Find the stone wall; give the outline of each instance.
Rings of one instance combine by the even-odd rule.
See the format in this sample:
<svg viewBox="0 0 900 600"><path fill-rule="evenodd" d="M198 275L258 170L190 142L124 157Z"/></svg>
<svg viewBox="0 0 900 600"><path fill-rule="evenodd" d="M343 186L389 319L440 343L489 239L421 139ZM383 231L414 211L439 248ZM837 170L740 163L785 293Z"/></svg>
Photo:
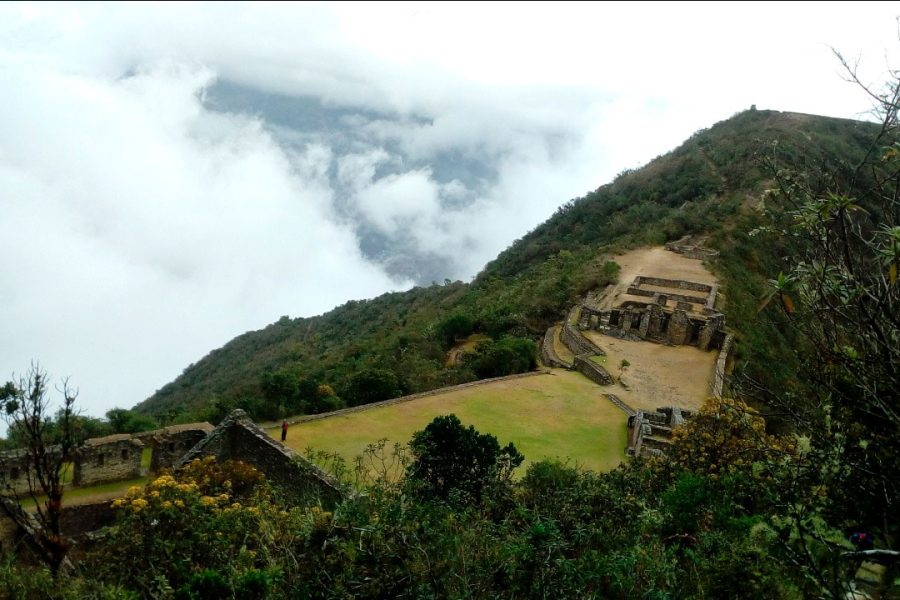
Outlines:
<svg viewBox="0 0 900 600"><path fill-rule="evenodd" d="M642 276L636 276L631 287L636 287L644 284L675 289L687 290L704 292L708 294L712 289L712 285L682 280L676 280L656 277ZM704 303L706 299L705 296L699 303Z"/></svg>
<svg viewBox="0 0 900 600"><path fill-rule="evenodd" d="M581 314L581 307L577 305L572 308L563 324L560 334L561 341L577 356L581 354L598 355L604 355L605 353L601 348L588 339L576 328L575 324L579 321Z"/></svg>
<svg viewBox="0 0 900 600"><path fill-rule="evenodd" d="M386 406L408 402L422 398L483 385L494 382L512 380L521 378L546 375L551 373L547 370L538 370L524 373L485 379L427 391L377 402L340 409L328 412L309 415L303 415L288 419L288 423L292 424L318 420L335 416L365 411L377 407Z"/></svg>
<svg viewBox="0 0 900 600"><path fill-rule="evenodd" d="M591 360L586 355L576 355L573 364L574 369L581 373L597 384L602 385L612 385L613 379L603 367Z"/></svg>
<svg viewBox="0 0 900 600"><path fill-rule="evenodd" d="M289 500L296 503L320 503L331 506L340 501L346 493L342 486L309 461L269 436L241 410L236 410L177 462L177 467L183 466L194 459L213 454L218 460L240 460L253 465L266 476L267 480Z"/></svg>
<svg viewBox="0 0 900 600"><path fill-rule="evenodd" d="M100 438L89 439L76 451L74 463L74 474L73 483L77 486L86 486L98 483L135 478L140 476L143 443L128 434L117 434Z"/></svg>
<svg viewBox="0 0 900 600"><path fill-rule="evenodd" d="M666 243L665 248L670 251L686 256L693 259L704 260L718 256L719 252L715 250L705 247L699 244L693 244L690 242L691 236L686 236L676 241Z"/></svg>
<svg viewBox="0 0 900 600"><path fill-rule="evenodd" d="M27 494L29 490L28 480L29 478L30 461L29 456L24 450L12 450L0 454L0 494L4 495L13 493L18 494Z"/></svg>
<svg viewBox="0 0 900 600"><path fill-rule="evenodd" d="M112 508L110 499L98 502L73 505L64 505L61 514L60 525L63 533L73 539L74 543L69 555L77 557L78 551L86 547L88 534L115 523L115 509ZM0 554L4 554L8 551L14 552L17 559L27 563L32 563L37 560L29 551L26 537L28 533L20 529L15 522L4 514L0 519Z"/></svg>
<svg viewBox="0 0 900 600"><path fill-rule="evenodd" d="M671 444L672 430L692 416L693 412L675 407L661 407L654 412L636 411L628 420L628 443L627 454L634 456L649 455L657 455L666 451Z"/></svg>
<svg viewBox="0 0 900 600"><path fill-rule="evenodd" d="M623 411L630 416L637 414L637 411L630 406L615 395L607 392L606 396L612 403Z"/></svg>
<svg viewBox="0 0 900 600"><path fill-rule="evenodd" d="M629 287L626 292L628 295L651 298L655 298L658 296L665 296L666 298L691 304L695 304L706 305L708 297L704 297L682 294L668 292L664 294L657 291L635 287Z"/></svg>
<svg viewBox="0 0 900 600"><path fill-rule="evenodd" d="M161 469L173 467L184 454L190 450L214 429L210 423L196 423L177 425L141 434L142 438L152 446L153 450L150 468L152 473L158 473Z"/></svg>
<svg viewBox="0 0 900 600"><path fill-rule="evenodd" d="M590 311L589 319L582 318L583 323L590 322L598 330L609 336L636 341L645 340L673 345L694 345L704 350L720 347L725 338L724 328L725 322L724 315L713 311L701 316L679 304L671 313L659 304L637 304L626 302L618 307L601 311Z"/></svg>
<svg viewBox="0 0 900 600"><path fill-rule="evenodd" d="M557 328L557 326L553 326L547 330L543 338L541 346L541 360L545 366L557 368L571 368L572 365L568 364L560 357L556 351L554 342Z"/></svg>
<svg viewBox="0 0 900 600"><path fill-rule="evenodd" d="M718 398L722 398L726 377L725 372L728 358L733 344L734 336L731 334L726 334L724 341L722 344L710 382L710 388L712 395Z"/></svg>

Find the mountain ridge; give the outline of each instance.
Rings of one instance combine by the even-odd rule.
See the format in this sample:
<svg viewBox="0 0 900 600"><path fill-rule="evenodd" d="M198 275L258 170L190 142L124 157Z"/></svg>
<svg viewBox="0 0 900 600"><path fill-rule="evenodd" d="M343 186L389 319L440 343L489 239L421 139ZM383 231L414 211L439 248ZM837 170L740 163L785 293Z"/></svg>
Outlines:
<svg viewBox="0 0 900 600"><path fill-rule="evenodd" d="M455 337L474 332L485 333L499 343L503 338L537 339L551 323L559 319L572 301L616 275L607 260L616 249L666 243L687 234L704 234L722 254L715 266L725 278L724 290L732 303L729 319L740 328L749 327L751 307L779 258L769 249L756 248L747 235L755 220L753 207L761 200L767 183L760 155L790 166L822 165L823 177L841 177L865 156L875 125L863 121L750 109L695 133L681 145L638 169L628 170L590 193L562 204L546 221L518 239L485 266L471 283L454 282L389 293L367 300L352 300L316 317L283 318L259 330L246 332L187 367L181 375L135 407L138 412L175 419L216 418L238 405L258 418L276 418L284 412L317 412L373 400L354 394L354 380L362 373L370 374L369 383L396 395L422 392L479 378L472 366L445 366L445 351ZM756 332L748 331L749 347L755 346Z"/></svg>

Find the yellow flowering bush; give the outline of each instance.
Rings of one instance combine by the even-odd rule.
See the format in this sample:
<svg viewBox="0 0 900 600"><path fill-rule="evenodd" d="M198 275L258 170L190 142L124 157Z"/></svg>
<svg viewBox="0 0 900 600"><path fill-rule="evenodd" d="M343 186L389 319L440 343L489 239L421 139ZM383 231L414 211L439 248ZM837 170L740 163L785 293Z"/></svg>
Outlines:
<svg viewBox="0 0 900 600"><path fill-rule="evenodd" d="M139 580L147 576L142 566L148 563L168 565L167 580L175 587L177 582L189 581L199 566L210 567L218 564L250 569L255 568L262 532L277 532L280 526L263 522L278 517L279 513L270 502L263 478L252 466L234 461L218 463L212 457L194 461L178 474L164 473L143 487L133 486L111 504L118 514L116 525L111 529L108 547L115 549L114 556L107 559L130 571L129 576Z"/></svg>
<svg viewBox="0 0 900 600"><path fill-rule="evenodd" d="M752 467L761 461L774 464L792 455L795 450L793 442L788 438L767 434L765 421L756 410L739 400L726 398L709 398L694 417L673 431L673 447L669 455L676 466L696 472L708 474L714 479L723 474L739 470L753 471ZM758 467L754 470L759 477L762 472Z"/></svg>

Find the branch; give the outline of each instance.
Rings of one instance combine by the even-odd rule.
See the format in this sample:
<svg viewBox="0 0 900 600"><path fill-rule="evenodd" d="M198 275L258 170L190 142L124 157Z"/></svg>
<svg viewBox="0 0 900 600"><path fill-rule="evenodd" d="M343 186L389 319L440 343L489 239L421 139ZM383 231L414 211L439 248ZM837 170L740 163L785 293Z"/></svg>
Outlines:
<svg viewBox="0 0 900 600"><path fill-rule="evenodd" d="M900 560L900 551L881 549L874 549L872 550L845 552L841 554L842 558L857 558L870 559L879 562L895 562Z"/></svg>

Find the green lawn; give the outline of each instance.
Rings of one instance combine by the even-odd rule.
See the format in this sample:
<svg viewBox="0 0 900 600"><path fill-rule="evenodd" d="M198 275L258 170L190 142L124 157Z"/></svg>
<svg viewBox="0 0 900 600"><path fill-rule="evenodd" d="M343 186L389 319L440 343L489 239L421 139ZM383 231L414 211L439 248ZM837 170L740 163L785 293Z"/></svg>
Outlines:
<svg viewBox="0 0 900 600"><path fill-rule="evenodd" d="M454 413L467 425L474 425L479 431L493 433L503 446L511 440L526 457L526 463L546 458L567 458L591 470L610 470L625 458L627 416L606 399L601 388L576 372L555 369L551 374L491 383L402 403L293 425L289 429L287 444L301 453L308 447L336 452L350 462L370 443L386 437L392 442L407 442L415 431L423 429L435 416ZM280 429L269 429L271 435L280 436Z"/></svg>

